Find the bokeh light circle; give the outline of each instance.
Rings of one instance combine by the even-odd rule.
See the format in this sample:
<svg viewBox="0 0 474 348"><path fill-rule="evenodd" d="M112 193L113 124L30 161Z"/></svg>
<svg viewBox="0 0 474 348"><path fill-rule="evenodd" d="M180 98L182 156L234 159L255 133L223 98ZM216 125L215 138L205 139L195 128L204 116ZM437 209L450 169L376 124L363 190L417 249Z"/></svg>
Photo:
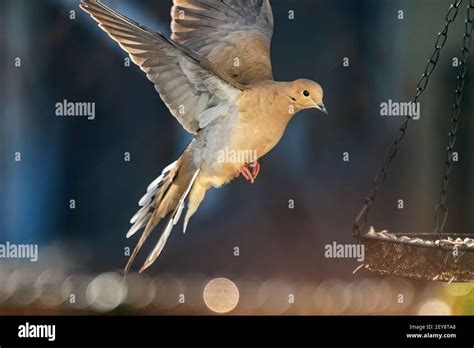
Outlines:
<svg viewBox="0 0 474 348"><path fill-rule="evenodd" d="M208 282L204 289L203 296L205 302L208 308L213 311L217 313L226 313L231 311L235 308L238 303L239 299L239 292L238 288L235 283L230 280L226 278L215 278Z"/></svg>

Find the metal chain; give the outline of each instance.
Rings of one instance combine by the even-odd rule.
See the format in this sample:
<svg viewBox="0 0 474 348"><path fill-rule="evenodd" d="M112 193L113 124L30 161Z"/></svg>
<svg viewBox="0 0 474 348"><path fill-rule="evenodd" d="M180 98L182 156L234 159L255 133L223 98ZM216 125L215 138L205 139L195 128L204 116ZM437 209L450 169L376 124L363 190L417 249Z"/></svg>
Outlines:
<svg viewBox="0 0 474 348"><path fill-rule="evenodd" d="M398 134L395 140L390 146L387 151L382 168L376 174L372 188L365 200L363 205L356 218L353 227L353 237L359 237L361 230L366 223L371 206L375 200L378 192L385 181L390 166L398 151L400 144L405 136L409 121L411 120L411 116L406 116L405 120L401 126ZM454 21L457 16L459 8L464 0L453 0L453 1L445 18L446 22L442 30L438 35L435 44L435 49L425 68L424 72L417 84L417 88L413 103L417 102L419 98L427 87L431 75L435 69L439 59L441 50L444 46L446 42L450 25Z"/></svg>
<svg viewBox="0 0 474 348"><path fill-rule="evenodd" d="M454 148L456 141L456 133L459 126L459 121L463 91L465 83L465 77L467 70L467 65L473 28L474 12L474 0L470 0L470 2L467 6L467 16L465 22L465 32L463 37L462 60L457 78L457 85L455 92L453 108L453 116L450 122L451 124L448 136L447 157L445 164L445 171L443 179L441 194L441 200L439 204L435 206L436 226L434 232L441 236L448 217L448 209L446 205L447 191L449 180L449 176L451 172L453 164L453 158Z"/></svg>

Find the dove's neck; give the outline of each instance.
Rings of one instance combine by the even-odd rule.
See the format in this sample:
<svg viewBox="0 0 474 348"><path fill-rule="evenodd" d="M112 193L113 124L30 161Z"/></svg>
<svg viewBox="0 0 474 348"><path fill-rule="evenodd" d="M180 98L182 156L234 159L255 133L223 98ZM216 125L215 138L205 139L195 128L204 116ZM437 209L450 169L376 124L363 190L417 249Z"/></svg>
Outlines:
<svg viewBox="0 0 474 348"><path fill-rule="evenodd" d="M280 104L279 110L283 110L283 106L286 106L286 111L284 115L288 120L288 121L292 119L297 113L303 109L298 105L297 101L294 96L294 90L292 82L278 82L276 87L278 91L278 104Z"/></svg>
<svg viewBox="0 0 474 348"><path fill-rule="evenodd" d="M238 104L241 112L245 113L251 111L259 115L259 119L271 122L274 126L280 126L284 128L288 122L292 119L297 112L301 110L297 105L295 101L291 98L290 83L284 82L278 82L271 80L273 81L264 81L258 84L253 85L252 88L248 89L241 93L238 99Z"/></svg>

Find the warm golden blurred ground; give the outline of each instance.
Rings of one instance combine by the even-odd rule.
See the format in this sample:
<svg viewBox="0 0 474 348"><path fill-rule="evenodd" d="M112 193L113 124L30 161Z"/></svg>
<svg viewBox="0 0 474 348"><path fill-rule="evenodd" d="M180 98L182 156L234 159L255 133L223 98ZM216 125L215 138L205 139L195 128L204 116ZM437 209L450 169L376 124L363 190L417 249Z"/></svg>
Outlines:
<svg viewBox="0 0 474 348"><path fill-rule="evenodd" d="M213 314L204 301L203 294L206 285L212 279L192 274L179 278L164 274L154 277L147 275L132 274L124 281L120 273L105 273L94 276L86 275L68 275L50 270L36 272L30 269L10 269L0 268L0 314L5 315L42 315L107 313L120 314ZM470 315L474 314L474 283L452 284L429 282L423 282L391 277L375 277L368 273L358 273L351 282L333 279L317 283L292 282L284 279L273 279L263 280L250 277L237 279L231 279L238 287L239 303L229 314L244 315L349 315L353 314L372 315L422 315L439 314ZM223 288L221 294L224 308L229 295L227 288Z"/></svg>

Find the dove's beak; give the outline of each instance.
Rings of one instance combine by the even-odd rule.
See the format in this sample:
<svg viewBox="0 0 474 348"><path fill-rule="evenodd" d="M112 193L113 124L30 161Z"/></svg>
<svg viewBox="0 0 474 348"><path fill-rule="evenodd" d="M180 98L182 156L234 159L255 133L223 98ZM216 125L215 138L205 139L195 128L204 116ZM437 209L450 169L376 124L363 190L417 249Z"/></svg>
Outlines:
<svg viewBox="0 0 474 348"><path fill-rule="evenodd" d="M326 115L328 115L327 109L326 108L324 104L322 103L317 103L315 107L317 109L318 109Z"/></svg>

